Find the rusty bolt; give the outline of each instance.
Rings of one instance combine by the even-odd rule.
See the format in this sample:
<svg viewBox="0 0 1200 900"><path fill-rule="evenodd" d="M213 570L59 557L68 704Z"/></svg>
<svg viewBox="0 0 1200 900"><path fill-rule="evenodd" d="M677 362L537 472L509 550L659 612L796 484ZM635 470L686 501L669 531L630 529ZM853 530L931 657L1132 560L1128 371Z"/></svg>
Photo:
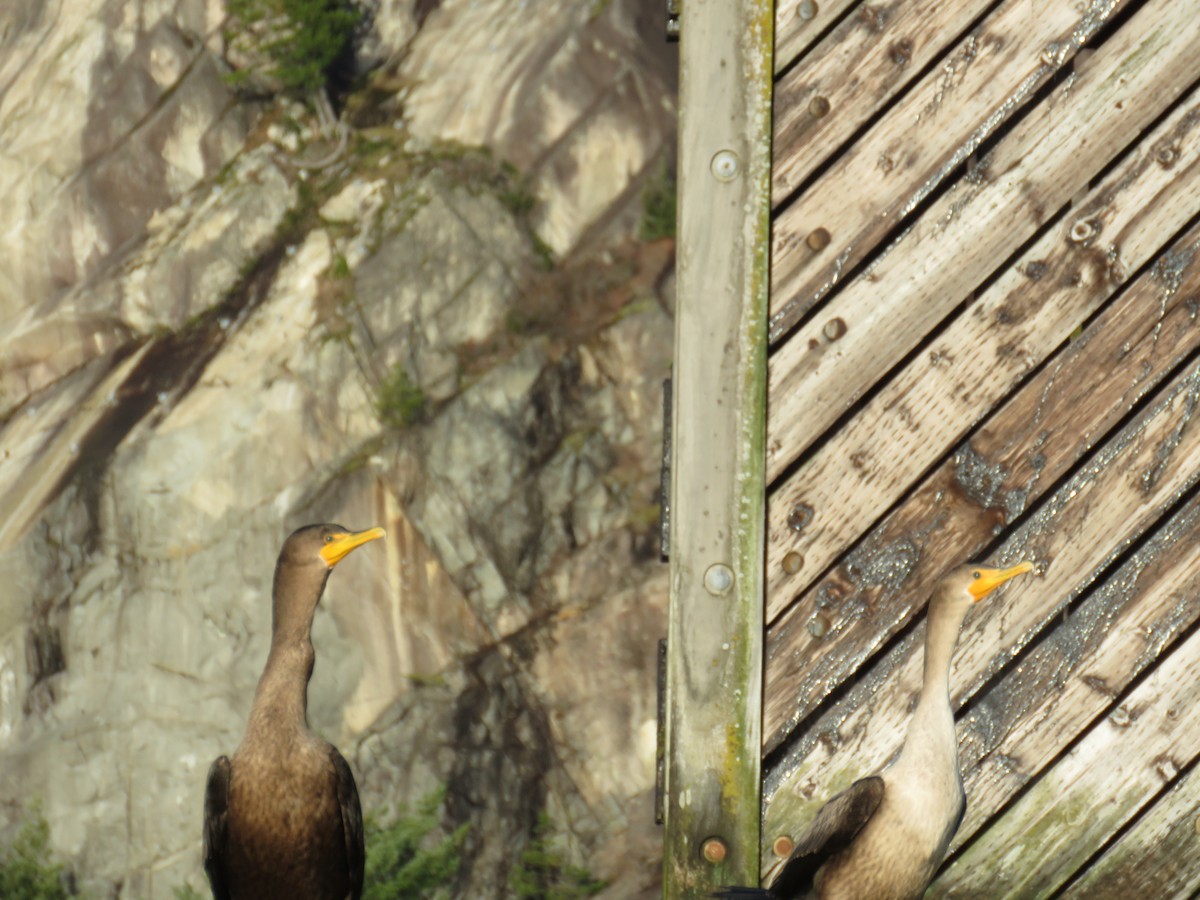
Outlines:
<svg viewBox="0 0 1200 900"><path fill-rule="evenodd" d="M708 862L715 865L724 861L727 855L727 848L725 842L717 837L709 837L703 842L701 850L703 858Z"/></svg>
<svg viewBox="0 0 1200 900"><path fill-rule="evenodd" d="M822 614L818 613L808 622L807 629L812 637L820 639L828 632L829 622L827 618Z"/></svg>
<svg viewBox="0 0 1200 900"><path fill-rule="evenodd" d="M813 516L813 508L803 503L798 503L793 507L788 516L787 521L789 527L794 531L799 532L803 530L811 520Z"/></svg>
<svg viewBox="0 0 1200 900"><path fill-rule="evenodd" d="M831 239L830 234L825 228L819 227L811 232L805 240L809 248L815 251L820 251L829 245Z"/></svg>
<svg viewBox="0 0 1200 900"><path fill-rule="evenodd" d="M787 835L780 835L773 840L772 845L772 851L777 857L784 858L789 857L794 848L794 841Z"/></svg>
<svg viewBox="0 0 1200 900"><path fill-rule="evenodd" d="M794 551L790 551L784 557L782 561L782 566L785 572L789 575L794 575L802 568L804 560L802 555Z"/></svg>
<svg viewBox="0 0 1200 900"><path fill-rule="evenodd" d="M846 333L847 329L845 321L839 317L835 317L827 322L823 328L823 332L826 338L831 342L839 339Z"/></svg>
<svg viewBox="0 0 1200 900"><path fill-rule="evenodd" d="M808 21L812 20L816 15L819 8L816 0L802 0L799 5L797 11L798 16L801 20Z"/></svg>
<svg viewBox="0 0 1200 900"><path fill-rule="evenodd" d="M822 118L829 113L831 106L829 100L822 96L814 96L810 102L809 107L810 114L815 118Z"/></svg>

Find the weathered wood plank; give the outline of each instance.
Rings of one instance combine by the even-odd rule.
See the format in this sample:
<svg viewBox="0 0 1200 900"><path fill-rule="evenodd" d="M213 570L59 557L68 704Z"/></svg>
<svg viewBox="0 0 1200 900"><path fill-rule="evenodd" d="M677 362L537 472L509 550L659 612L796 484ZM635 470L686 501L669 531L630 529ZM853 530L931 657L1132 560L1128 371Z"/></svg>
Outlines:
<svg viewBox="0 0 1200 900"><path fill-rule="evenodd" d="M848 9L861 0L779 0L776 7L774 70L778 72L786 67L809 50L824 31Z"/></svg>
<svg viewBox="0 0 1200 900"><path fill-rule="evenodd" d="M1083 74L1034 109L972 174L931 206L911 230L868 270L845 287L816 318L802 326L771 359L768 390L771 397L768 450L768 477L772 481L958 304L1111 160L1114 148L1126 146L1190 84L1200 63L1200 16L1179 22L1185 11L1162 0L1153 0L1092 56ZM816 196L848 210L848 187L826 178Z"/></svg>
<svg viewBox="0 0 1200 900"><path fill-rule="evenodd" d="M911 498L878 526L834 569L809 588L775 623L768 638L765 734L769 748L916 612L940 570L988 545L996 528L1011 521L1053 483L1167 371L1195 347L1198 339L1190 300L1200 288L1200 230L1193 228L1146 272L1067 349L997 413L978 436L926 478ZM1017 268L1009 322L989 321L998 345L1022 349L1042 339L1033 330L1074 305L1074 271L1055 249L1039 260L1036 245ZM972 402L992 402L999 393L983 379L946 383L939 378L939 367L971 366L970 341L914 360L910 371L944 390L933 413L909 419L941 453L964 427L984 412L984 405L958 413L961 422L942 420L943 410L961 409L970 389ZM848 477L835 509L818 516L818 503L804 497L789 498L792 510L803 503L814 521L833 519L857 505L870 511L858 520L863 530L918 478L923 468L934 461L915 441L885 456L872 481ZM1098 210L1122 257L1177 228L1171 204L1130 207L1102 187L1079 215ZM799 565L786 554L801 550L778 545L779 492L769 502L768 608L771 615L795 589L779 576L821 570L832 554ZM884 404L861 450L852 446L842 452L848 459L876 452L870 442L887 433L894 408ZM1174 145L1175 132L1169 129L1144 149L1152 160ZM1200 165L1192 164L1192 180L1177 181L1179 197L1200 192ZM1185 117L1196 158L1200 161L1200 106L1194 121ZM1108 295L1111 284L1093 283L1100 296ZM906 453L920 457L920 466L911 466ZM881 495L878 507L869 507L874 491ZM1062 329L1054 340L1063 341L1071 331ZM1040 273L1036 283L1019 273ZM908 478L893 480L893 467ZM911 383L906 372L897 383ZM1007 276L995 286L1003 291Z"/></svg>
<svg viewBox="0 0 1200 900"><path fill-rule="evenodd" d="M1133 829L1124 835L1093 865L1060 896L1074 900L1127 900L1133 898L1195 897L1200 890L1200 856L1196 851L1200 837L1200 827L1197 823L1200 812L1200 769L1193 768L1172 787L1170 791L1142 816Z"/></svg>
<svg viewBox="0 0 1200 900"><path fill-rule="evenodd" d="M843 21L808 54L807 58L778 81L775 92L774 167L772 177L772 202L777 206L858 129L902 91L958 34L991 5L991 0L894 0L890 3L866 3Z"/></svg>
<svg viewBox="0 0 1200 900"><path fill-rule="evenodd" d="M932 897L993 898L998 883L1012 896L1044 896L1062 886L1092 854L1200 753L1200 633L1195 633L1163 661L1114 712L1100 722L1077 745L991 826L939 877Z"/></svg>
<svg viewBox="0 0 1200 900"><path fill-rule="evenodd" d="M958 849L1072 741L1111 706L1114 699L1200 618L1200 498L1194 498L1168 522L1157 528L1154 537L1035 647L1008 676L973 703L968 714L959 720L960 766L969 799L968 810L950 849Z"/></svg>
<svg viewBox="0 0 1200 900"><path fill-rule="evenodd" d="M1120 9L1128 0L1091 0L1080 8L1069 2L1036 3L1031 0L1008 0L961 42L942 64L920 81L827 171L818 190L810 191L779 213L774 224L771 340L787 330L850 269L874 249L881 238L953 173L998 127L1010 117ZM1167 0L1152 0L1152 6L1137 13L1158 18L1164 6L1174 5L1178 27L1186 27L1191 11ZM1137 104L1129 104L1126 113L1138 114Z"/></svg>
<svg viewBox="0 0 1200 900"><path fill-rule="evenodd" d="M752 883L757 876L760 817L761 681L765 483L764 479L766 315L768 283L771 78L773 6L770 0L733 4L708 0L688 0L681 24L678 277L672 402L670 596L667 655L663 897L697 897L724 883Z"/></svg>
<svg viewBox="0 0 1200 900"><path fill-rule="evenodd" d="M936 339L774 491L768 504L768 621L772 621L786 606L891 507L970 427L1097 310L1130 275L1155 256L1164 241L1200 212L1200 98L1199 94L1148 135L1139 148L1036 243ZM803 562L783 566L783 558L796 553Z"/></svg>
<svg viewBox="0 0 1200 900"><path fill-rule="evenodd" d="M1177 498L1200 479L1200 429L1192 418L1200 401L1200 365L1194 364L1161 390L1133 421L1099 450L1013 534L999 558L1031 557L1046 566L1042 577L1011 585L995 603L980 604L968 618L961 637L951 680L953 701L957 706L1026 646L1063 605L1079 594L1128 544L1147 530ZM823 800L858 777L878 770L900 746L912 701L920 689L922 629L917 629L898 642L790 748L784 762L769 774L765 787L768 799L765 818L768 836L808 820Z"/></svg>

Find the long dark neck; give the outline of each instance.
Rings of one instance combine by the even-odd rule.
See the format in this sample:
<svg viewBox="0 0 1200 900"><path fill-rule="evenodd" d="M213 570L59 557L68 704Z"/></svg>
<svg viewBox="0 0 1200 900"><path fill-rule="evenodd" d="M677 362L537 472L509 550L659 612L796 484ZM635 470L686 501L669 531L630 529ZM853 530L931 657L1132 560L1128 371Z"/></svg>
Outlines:
<svg viewBox="0 0 1200 900"><path fill-rule="evenodd" d="M257 689L251 719L251 727L287 727L306 728L307 686L312 673L315 656L311 641L311 628L316 608L331 570L324 568L281 565L276 568L273 591L273 621L271 649Z"/></svg>

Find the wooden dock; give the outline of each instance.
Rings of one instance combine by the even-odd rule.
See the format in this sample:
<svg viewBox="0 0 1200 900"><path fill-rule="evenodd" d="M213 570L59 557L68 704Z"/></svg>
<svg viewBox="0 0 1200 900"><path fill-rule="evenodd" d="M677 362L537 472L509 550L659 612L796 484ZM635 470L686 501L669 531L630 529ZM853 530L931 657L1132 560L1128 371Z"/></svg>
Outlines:
<svg viewBox="0 0 1200 900"><path fill-rule="evenodd" d="M962 631L951 676L968 810L930 897L1190 897L1200 890L1200 323L1200 0L778 0L775 11L770 319L767 330L766 527L761 864L770 876L775 838L799 831L829 796L894 758L920 684L924 606L935 579L958 562L1033 559L1039 570L972 610ZM686 51L689 5L680 22Z"/></svg>

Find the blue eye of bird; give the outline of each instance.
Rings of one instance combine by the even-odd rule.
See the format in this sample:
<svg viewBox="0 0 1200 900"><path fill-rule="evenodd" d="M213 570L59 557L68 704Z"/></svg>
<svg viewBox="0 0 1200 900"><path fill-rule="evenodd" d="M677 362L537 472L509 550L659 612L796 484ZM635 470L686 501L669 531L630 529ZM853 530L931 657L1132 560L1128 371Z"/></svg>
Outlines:
<svg viewBox="0 0 1200 900"><path fill-rule="evenodd" d="M973 573L973 577L974 579L978 579L981 577L981 573L978 571L974 571Z"/></svg>

